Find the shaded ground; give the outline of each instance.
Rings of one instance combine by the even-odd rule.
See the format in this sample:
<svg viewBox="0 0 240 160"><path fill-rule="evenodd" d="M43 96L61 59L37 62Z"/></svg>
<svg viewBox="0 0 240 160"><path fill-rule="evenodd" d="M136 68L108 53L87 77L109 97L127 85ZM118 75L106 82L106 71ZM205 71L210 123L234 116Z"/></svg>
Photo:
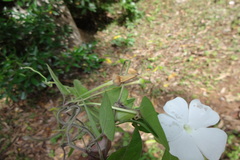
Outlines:
<svg viewBox="0 0 240 160"><path fill-rule="evenodd" d="M127 59L132 61L132 67L138 71L141 77L151 81L144 89L139 86L134 86L130 88L132 96L137 98L136 106L144 95L150 97L156 108L160 112L162 112L162 108L166 101L179 96L184 97L189 103L192 99L199 98L201 102L210 106L221 115L221 121L217 126L231 134L239 134L240 130L240 42L240 3L236 3L231 6L228 1L219 0L215 2L206 0L198 1L190 0L164 1L161 3L157 0L149 0L148 3L141 1L139 3L140 8L144 11L146 16L142 19L126 27L119 27L113 24L103 31L96 34L96 39L100 41L97 51L107 60L98 72L90 75L81 75L79 77L87 87L91 88L100 84L104 81L111 79L113 73L119 73L121 68L121 59ZM15 107L8 107L1 109L0 114L2 138L1 136L0 147L7 147L1 155L1 159L61 159L62 155L61 149L56 145L48 141L44 142L32 142L25 136L29 134L44 137L48 137L52 132L56 125L53 115L49 110L52 107L56 107L59 103L51 98L45 98L47 99L44 103L40 103L34 109L27 106ZM131 47L112 45L115 36L120 36L126 39L135 38L135 44ZM240 140L235 140L233 144L238 147ZM230 145L228 151L235 150ZM221 159L229 159L226 155ZM151 148L152 143L146 147ZM77 159L74 155L71 159ZM146 140L150 138L145 135ZM160 155L155 155L156 158Z"/></svg>
<svg viewBox="0 0 240 160"><path fill-rule="evenodd" d="M98 39L104 37L105 42L99 47L101 52L113 62L105 65L104 71L110 78L112 73L120 72L119 59L130 59L132 62L132 67L139 71L142 78L149 79L152 83L139 94L135 88L131 91L133 96L147 95L151 97L156 106L160 110L167 100L171 99L177 96L181 96L190 101L195 98L199 98L202 102L211 106L222 115L225 122L224 127L231 130L234 129L239 131L240 91L240 50L239 45L240 41L239 30L239 24L232 25L240 17L237 11L239 8L239 4L232 6L224 1L217 3L205 1L197 2L188 1L180 3L173 3L173 1L161 4L154 1L143 8L146 14L145 21L136 22L135 27L130 26L127 31L123 28L114 27L98 34ZM111 47L109 44L115 36L119 35L126 38L131 33L136 41L134 47L125 49Z"/></svg>

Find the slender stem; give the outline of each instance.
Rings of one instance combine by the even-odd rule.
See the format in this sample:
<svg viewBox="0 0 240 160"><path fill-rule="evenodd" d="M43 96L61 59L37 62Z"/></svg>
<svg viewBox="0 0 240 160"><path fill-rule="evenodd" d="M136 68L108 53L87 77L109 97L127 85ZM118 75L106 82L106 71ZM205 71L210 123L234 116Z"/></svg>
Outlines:
<svg viewBox="0 0 240 160"><path fill-rule="evenodd" d="M71 101L69 101L69 103L73 103L78 102L83 100L84 101L91 98L101 94L105 92L116 88L117 87L113 87L113 88L99 92L89 96L83 99L80 99L78 96L78 98Z"/></svg>
<svg viewBox="0 0 240 160"><path fill-rule="evenodd" d="M133 81L125 84L123 85L126 86L137 84L141 84L139 82L139 80L135 80L137 81Z"/></svg>
<svg viewBox="0 0 240 160"><path fill-rule="evenodd" d="M119 96L118 101L119 103L122 97L122 94L124 89L124 85L122 85L121 90Z"/></svg>
<svg viewBox="0 0 240 160"><path fill-rule="evenodd" d="M79 104L79 106L92 105L96 105L100 106L102 104L100 103L88 102L90 103L85 103L85 105L83 104Z"/></svg>
<svg viewBox="0 0 240 160"><path fill-rule="evenodd" d="M113 106L112 105L112 109L124 112L128 113L137 114L139 113L135 110L126 109ZM89 102L91 103L85 103L85 105L96 105L100 106L102 104L100 103L95 103ZM84 104L80 104L79 106L84 106Z"/></svg>
<svg viewBox="0 0 240 160"><path fill-rule="evenodd" d="M98 90L105 87L109 86L113 84L113 83L112 79L111 81L109 81L95 88L94 88L91 90L87 92L80 96L83 96L89 94Z"/></svg>
<svg viewBox="0 0 240 160"><path fill-rule="evenodd" d="M73 103L78 102L84 100L84 101L91 98L101 94L105 92L116 88L120 86L118 86L114 87L107 90L101 91L97 93L94 94L82 99L83 96L89 94L98 90L104 87L105 87L109 86L113 84L113 81L109 81L109 82L103 84L95 88L94 88L91 90L83 94L75 99L71 101L69 101L69 103ZM123 87L126 86L135 84L139 84L139 80L138 80L128 83L122 85Z"/></svg>
<svg viewBox="0 0 240 160"><path fill-rule="evenodd" d="M40 72L36 70L31 67L25 66L27 67L21 67L21 69L28 69L36 73L44 79L44 83L48 85L51 85L55 83L53 82L48 82L47 78L40 73Z"/></svg>
<svg viewBox="0 0 240 160"><path fill-rule="evenodd" d="M134 114L138 115L137 114L139 113L135 110L133 110L121 108L113 106L112 105L112 109L124 112Z"/></svg>
<svg viewBox="0 0 240 160"><path fill-rule="evenodd" d="M75 99L76 100L70 101L72 102L76 102L82 99L82 97L96 91L105 87L109 86L113 84L113 83L112 79L111 81L109 81L95 88L94 88L91 90L83 94ZM85 100L89 98L89 97L86 98L82 100ZM98 93L96 94L93 96L98 95ZM90 96L91 97L94 95Z"/></svg>

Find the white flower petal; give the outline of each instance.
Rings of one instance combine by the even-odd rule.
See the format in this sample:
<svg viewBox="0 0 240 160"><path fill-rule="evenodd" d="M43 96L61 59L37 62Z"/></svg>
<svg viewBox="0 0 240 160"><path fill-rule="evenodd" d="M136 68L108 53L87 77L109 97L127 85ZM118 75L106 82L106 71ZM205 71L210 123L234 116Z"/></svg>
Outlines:
<svg viewBox="0 0 240 160"><path fill-rule="evenodd" d="M218 113L212 110L210 107L203 104L198 100L196 99L191 101L189 109L189 125L194 128L196 129L204 127L208 127L217 123L219 120L220 119Z"/></svg>
<svg viewBox="0 0 240 160"><path fill-rule="evenodd" d="M170 149L170 153L175 156L178 157L179 160L204 160L204 158L202 154L195 143L194 142L193 138L188 134L186 132L182 132L181 136L177 139L169 142Z"/></svg>
<svg viewBox="0 0 240 160"><path fill-rule="evenodd" d="M170 141L174 140L179 137L181 132L183 132L183 126L182 126L177 122L179 121L177 121L168 115L166 114L160 114L159 113L158 118L163 129L165 134L168 141Z"/></svg>
<svg viewBox="0 0 240 160"><path fill-rule="evenodd" d="M177 120L182 123L187 123L188 119L188 106L187 102L182 98L178 97L174 99L167 102L164 107L164 111L171 116Z"/></svg>
<svg viewBox="0 0 240 160"><path fill-rule="evenodd" d="M226 143L227 141L227 134L223 131L217 128L201 128L192 133L193 138L200 150L207 159L212 160L219 160L220 157L223 152L224 152Z"/></svg>

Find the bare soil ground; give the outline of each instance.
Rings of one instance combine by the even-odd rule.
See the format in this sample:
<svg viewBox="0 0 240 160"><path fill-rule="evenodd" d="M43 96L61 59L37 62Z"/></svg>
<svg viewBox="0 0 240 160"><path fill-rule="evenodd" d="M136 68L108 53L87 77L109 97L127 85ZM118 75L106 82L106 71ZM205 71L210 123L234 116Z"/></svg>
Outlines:
<svg viewBox="0 0 240 160"><path fill-rule="evenodd" d="M200 1L188 0L164 0L160 2L159 0L139 1L138 4L141 10L146 13L142 20L138 20L133 24L128 23L127 27L120 27L115 24L110 25L106 30L97 33L96 38L99 42L96 52L101 54L102 58L107 58L107 60L97 72L89 75L79 75L79 79L90 89L112 78L112 74L121 72L122 60L131 60L132 64L131 67L138 71L139 77L152 81L144 88L137 86L133 86L129 88L131 95L137 99L137 106L143 96L148 96L152 101L157 111L162 112L162 108L167 101L178 96L183 97L189 102L193 99L200 99L202 103L210 106L220 114L221 120L218 127L224 130L229 134L239 135L240 129L240 16L239 12L240 8L240 3L236 1L232 4L224 0L214 1L204 0ZM50 141L42 142L38 142L27 139L26 135L32 135L42 137L47 137L53 134L53 130L57 128L55 119L52 113L48 109L58 106L59 102L50 97L45 96L47 100L31 108L28 106L21 105L17 107L4 107L0 110L1 130L4 136L0 140L1 152L0 159L61 159L63 155L60 147ZM132 38L136 41L132 47L116 46L111 45L115 36L120 36L126 39ZM236 138L232 145L239 147L240 140ZM235 149L228 145L228 153ZM79 159L76 152L71 159ZM229 159L225 154L221 159ZM154 156L158 159L158 154Z"/></svg>

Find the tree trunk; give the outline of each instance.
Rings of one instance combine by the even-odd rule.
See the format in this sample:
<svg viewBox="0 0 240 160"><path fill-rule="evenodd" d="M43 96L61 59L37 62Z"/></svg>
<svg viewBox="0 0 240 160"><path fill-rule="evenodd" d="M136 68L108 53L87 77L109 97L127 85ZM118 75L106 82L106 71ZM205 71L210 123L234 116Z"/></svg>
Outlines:
<svg viewBox="0 0 240 160"><path fill-rule="evenodd" d="M82 34L79 31L78 27L77 27L75 22L67 6L63 4L59 9L60 9L61 13L62 13L60 18L57 20L60 25L69 25L72 29L72 34L71 32L69 39L70 37L69 42L69 47L71 48L75 46L80 46L83 42L84 41L83 38Z"/></svg>

